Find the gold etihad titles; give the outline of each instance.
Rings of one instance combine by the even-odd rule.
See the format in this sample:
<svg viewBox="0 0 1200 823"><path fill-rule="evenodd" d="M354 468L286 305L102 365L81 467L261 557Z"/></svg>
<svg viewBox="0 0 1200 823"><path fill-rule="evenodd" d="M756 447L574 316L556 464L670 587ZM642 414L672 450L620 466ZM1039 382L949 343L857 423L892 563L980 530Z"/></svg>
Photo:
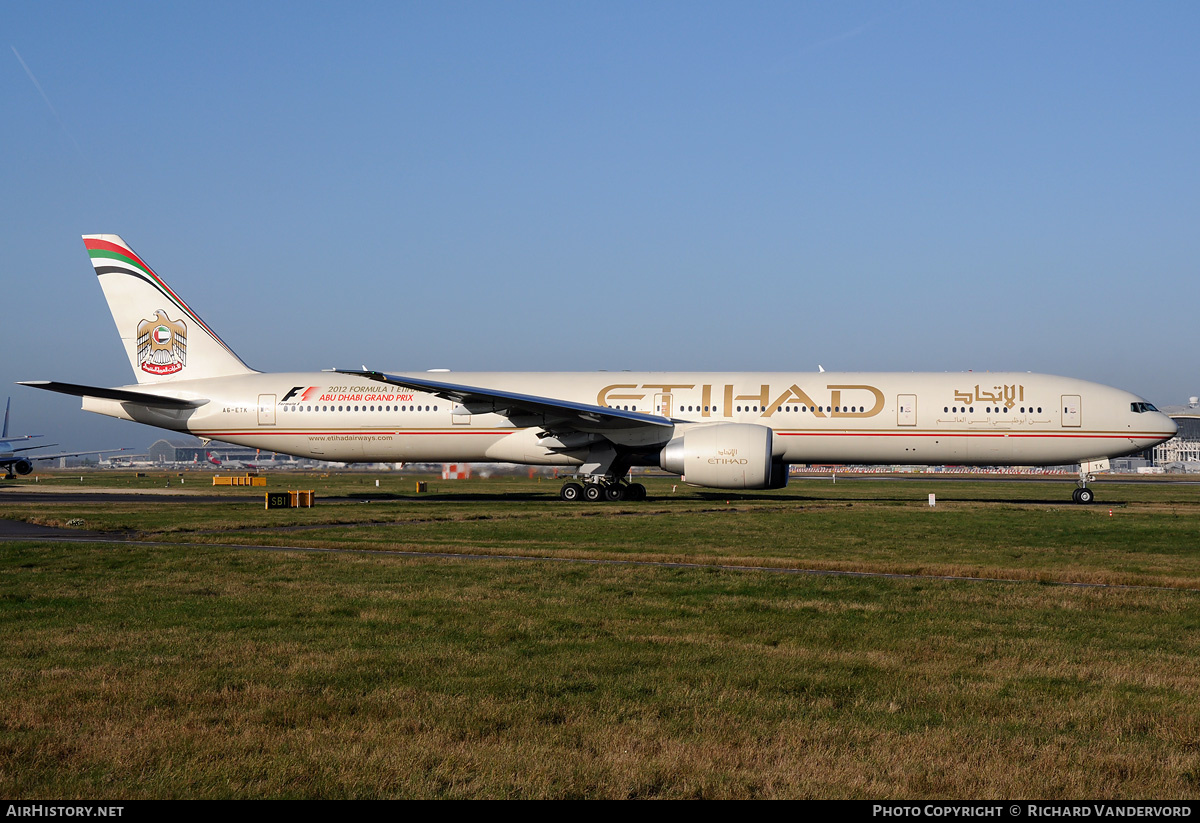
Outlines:
<svg viewBox="0 0 1200 823"><path fill-rule="evenodd" d="M981 389L980 385L976 384L972 390L967 391L955 390L954 394L955 402L962 404L979 403L991 403L1011 407L1020 402L1024 402L1024 386L1020 384L997 386L992 387L990 391Z"/></svg>
<svg viewBox="0 0 1200 823"><path fill-rule="evenodd" d="M827 402L823 393L819 395L819 401L796 384L791 385L776 395L770 384L759 384L755 393L748 393L745 386L701 384L645 383L641 384L611 384L598 391L597 406L618 406L628 402L642 401L653 395L670 395L676 404L675 409L690 402L696 406L696 401L685 400L678 395L698 390L700 395L699 412L703 418L717 415L728 418L734 417L740 404L745 410L756 409L761 417L771 417L785 406L799 405L817 417L844 418L870 418L880 413L884 406L884 393L876 387L863 384L831 384L824 387L828 394ZM712 405L713 397L720 397L723 402L719 408Z"/></svg>

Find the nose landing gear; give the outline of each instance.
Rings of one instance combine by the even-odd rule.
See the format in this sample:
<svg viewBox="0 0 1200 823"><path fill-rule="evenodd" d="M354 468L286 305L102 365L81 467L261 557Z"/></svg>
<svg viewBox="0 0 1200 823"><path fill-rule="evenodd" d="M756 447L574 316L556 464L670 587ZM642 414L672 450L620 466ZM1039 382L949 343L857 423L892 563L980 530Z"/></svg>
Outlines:
<svg viewBox="0 0 1200 823"><path fill-rule="evenodd" d="M1088 488L1088 483L1094 481L1096 477L1090 472L1094 471L1108 471L1110 467L1110 461L1106 458L1082 462L1080 465L1078 487L1072 492L1072 501L1078 504L1091 504L1094 500L1094 492Z"/></svg>

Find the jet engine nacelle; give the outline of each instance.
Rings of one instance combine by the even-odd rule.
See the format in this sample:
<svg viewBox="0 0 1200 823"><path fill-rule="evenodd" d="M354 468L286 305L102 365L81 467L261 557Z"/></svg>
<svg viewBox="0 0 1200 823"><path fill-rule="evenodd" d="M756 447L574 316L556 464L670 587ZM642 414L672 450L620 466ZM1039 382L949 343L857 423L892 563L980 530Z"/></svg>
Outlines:
<svg viewBox="0 0 1200 823"><path fill-rule="evenodd" d="M660 466L667 471L681 475L686 483L707 487L730 489L763 489L784 488L788 478L787 466L780 459L773 457L773 431L768 427L752 424L717 423L690 427L669 442L659 453Z"/></svg>
<svg viewBox="0 0 1200 823"><path fill-rule="evenodd" d="M13 471L18 475L27 475L32 471L33 466L30 460L25 459L21 459L12 464Z"/></svg>

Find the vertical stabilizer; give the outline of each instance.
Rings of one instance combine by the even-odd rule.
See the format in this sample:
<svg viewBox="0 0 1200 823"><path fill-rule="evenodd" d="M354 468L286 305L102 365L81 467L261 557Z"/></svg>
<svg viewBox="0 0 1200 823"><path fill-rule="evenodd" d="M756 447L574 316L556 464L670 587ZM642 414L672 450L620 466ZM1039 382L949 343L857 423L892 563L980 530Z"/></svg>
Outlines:
<svg viewBox="0 0 1200 823"><path fill-rule="evenodd" d="M11 398L8 398L6 402L6 408L3 423L3 428L0 432L0 439L6 439L8 436L10 403L11 405Z"/></svg>
<svg viewBox="0 0 1200 823"><path fill-rule="evenodd" d="M118 235L83 235L84 241L132 367L139 383L155 383L186 379L254 373L204 322Z"/></svg>

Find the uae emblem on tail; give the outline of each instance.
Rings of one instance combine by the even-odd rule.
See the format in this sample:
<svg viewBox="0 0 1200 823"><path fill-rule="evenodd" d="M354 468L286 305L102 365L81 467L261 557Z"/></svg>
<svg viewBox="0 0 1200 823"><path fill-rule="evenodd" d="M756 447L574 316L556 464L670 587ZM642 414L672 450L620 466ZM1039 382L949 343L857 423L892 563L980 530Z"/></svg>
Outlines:
<svg viewBox="0 0 1200 823"><path fill-rule="evenodd" d="M186 364L186 350L187 346L186 325L183 321L174 321L169 319L164 310L156 310L156 317L139 323L137 331L137 352L139 368L148 373L161 376L175 373L183 369Z"/></svg>

